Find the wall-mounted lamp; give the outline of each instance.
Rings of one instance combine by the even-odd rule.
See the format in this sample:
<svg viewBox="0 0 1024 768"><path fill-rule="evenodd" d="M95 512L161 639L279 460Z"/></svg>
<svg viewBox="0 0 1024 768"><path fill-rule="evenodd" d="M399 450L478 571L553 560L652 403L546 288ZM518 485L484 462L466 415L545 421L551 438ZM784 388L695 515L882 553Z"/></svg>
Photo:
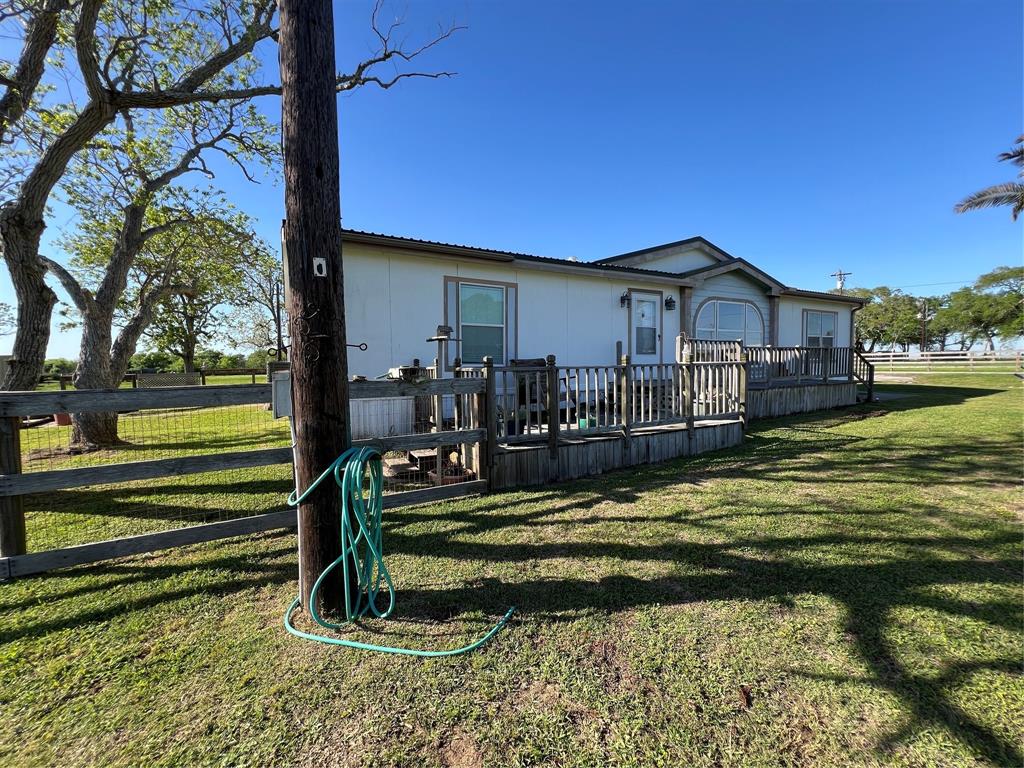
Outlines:
<svg viewBox="0 0 1024 768"><path fill-rule="evenodd" d="M623 308L630 306L631 302L631 298L628 291L624 291L620 297L620 307Z"/></svg>
<svg viewBox="0 0 1024 768"><path fill-rule="evenodd" d="M669 296L665 298L664 306L667 311L671 311L675 310L676 306L676 301L673 296Z"/></svg>

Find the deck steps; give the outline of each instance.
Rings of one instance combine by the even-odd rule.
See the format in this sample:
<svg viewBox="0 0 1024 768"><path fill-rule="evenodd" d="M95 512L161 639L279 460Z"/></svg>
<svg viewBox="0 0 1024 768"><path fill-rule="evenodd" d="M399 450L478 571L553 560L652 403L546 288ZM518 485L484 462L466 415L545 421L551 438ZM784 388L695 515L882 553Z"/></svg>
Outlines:
<svg viewBox="0 0 1024 768"><path fill-rule="evenodd" d="M422 472L415 464L414 464L400 457L385 456L383 460L384 475L391 478L404 479L411 479Z"/></svg>

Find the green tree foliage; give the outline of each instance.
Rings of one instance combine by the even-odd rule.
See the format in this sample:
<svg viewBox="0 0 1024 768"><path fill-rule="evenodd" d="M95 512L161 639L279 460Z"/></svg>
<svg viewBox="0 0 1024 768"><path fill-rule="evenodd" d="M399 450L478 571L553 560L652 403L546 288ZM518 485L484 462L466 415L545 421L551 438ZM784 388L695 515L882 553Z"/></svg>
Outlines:
<svg viewBox="0 0 1024 768"><path fill-rule="evenodd" d="M283 277L280 258L265 242L253 239L252 249L241 266L238 285L234 290L232 301L233 309L227 320L233 346L260 351L284 349L287 334L283 290Z"/></svg>
<svg viewBox="0 0 1024 768"><path fill-rule="evenodd" d="M1024 267L1000 267L980 277L975 283L944 296L914 297L884 286L872 289L854 289L850 293L870 300L856 315L857 338L869 352L878 349L907 349L921 342L922 322L926 321L927 336L925 346L929 349L945 349L952 344L964 351L979 343L992 350L997 342L1010 343L1024 335Z"/></svg>
<svg viewBox="0 0 1024 768"><path fill-rule="evenodd" d="M186 155L209 140L208 150L224 154L246 173L247 152L259 152L230 134L204 133L210 116L234 115L238 126L256 118L253 98L281 95L281 85L264 82L256 52L276 42L276 0L227 0L211 3L176 3L163 0L38 0L15 3L13 12L0 11L0 32L5 42L0 58L0 238L4 258L16 286L20 320L13 344L16 363L9 366L2 387L9 389L30 388L41 371L57 296L44 279L56 262L39 253L51 198L60 184L71 198L78 187L66 178L70 166L88 152L94 172L136 180L121 191L132 194L136 212L148 210L151 197L166 195L163 173L172 169L160 162L161 147L174 136L185 141L176 145L185 166L210 175L210 167L199 157ZM372 18L373 53L335 80L338 93L369 84L386 89L410 77L445 77L451 73L408 71L413 60L460 29L451 25L419 47L406 47L400 23L378 23L381 5L376 3ZM259 137L270 147L277 143L276 129ZM140 176L139 169L162 169L154 175ZM117 300L99 303L107 312ZM80 177L89 173L80 167L74 173Z"/></svg>
<svg viewBox="0 0 1024 768"><path fill-rule="evenodd" d="M869 303L856 313L856 331L858 339L868 352L880 348L892 349L893 348L906 349L920 340L920 300L897 289L882 286L872 289L853 289L850 294L869 299Z"/></svg>
<svg viewBox="0 0 1024 768"><path fill-rule="evenodd" d="M71 374L74 370L76 365L76 361L64 358L48 358L44 364L44 373L52 375L60 374L65 375Z"/></svg>
<svg viewBox="0 0 1024 768"><path fill-rule="evenodd" d="M244 216L235 216L231 221L211 220L201 227L190 231L188 241L177 256L178 272L175 282L182 289L166 294L158 305L152 321L145 333L153 345L181 359L184 371L196 370L196 352L223 333L229 307L240 300L243 273L250 259L251 244L255 239Z"/></svg>
<svg viewBox="0 0 1024 768"><path fill-rule="evenodd" d="M153 351L139 352L132 356L130 366L130 370L138 370L143 369L159 371L165 371L170 370L175 361L172 355L159 350L151 350Z"/></svg>

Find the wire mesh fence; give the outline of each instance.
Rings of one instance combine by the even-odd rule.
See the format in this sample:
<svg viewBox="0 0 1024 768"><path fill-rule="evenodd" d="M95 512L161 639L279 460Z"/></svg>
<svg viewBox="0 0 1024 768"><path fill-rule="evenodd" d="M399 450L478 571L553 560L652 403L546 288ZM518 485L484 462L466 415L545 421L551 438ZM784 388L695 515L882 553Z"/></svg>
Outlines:
<svg viewBox="0 0 1024 768"><path fill-rule="evenodd" d="M23 502L25 525L25 551L31 553L188 526L232 520L284 510L293 484L290 456L291 435L287 418L274 419L269 404L269 384L248 388L242 402L218 402L218 392L240 389L236 387L189 388L189 406L161 407L169 392L180 401L181 389L126 391L133 408L123 408L125 397L115 397L116 402L98 402L99 392L29 393L43 398L16 407L18 416L0 413L0 419L16 420L21 466L17 476L0 474L0 497L18 495ZM351 402L350 425L353 440L379 444L383 453L386 495L476 480L479 448L456 434L450 445L431 433L464 430L481 422L474 394L439 393L426 396L358 397ZM99 447L89 445L75 427L75 407L115 422L117 439ZM57 414L52 418L39 415L49 409ZM17 483L32 490L19 494ZM116 407L121 413L99 409Z"/></svg>

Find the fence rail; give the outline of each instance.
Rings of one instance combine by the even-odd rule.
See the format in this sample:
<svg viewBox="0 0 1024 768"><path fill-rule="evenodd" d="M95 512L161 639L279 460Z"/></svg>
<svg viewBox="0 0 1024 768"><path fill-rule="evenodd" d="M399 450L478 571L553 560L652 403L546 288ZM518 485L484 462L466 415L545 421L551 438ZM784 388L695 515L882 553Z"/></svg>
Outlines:
<svg viewBox="0 0 1024 768"><path fill-rule="evenodd" d="M1024 363L1024 350L1009 350L971 351L949 350L945 351L903 352L895 351L863 353L864 358L877 367L891 371L917 369L932 370L967 366L970 371L998 365L1012 365L1015 370L1021 370Z"/></svg>
<svg viewBox="0 0 1024 768"><path fill-rule="evenodd" d="M266 511L290 486L290 439L286 422L273 420L267 406L272 397L269 383L212 387L173 387L149 389L78 390L0 393L0 579L57 567L281 526L294 519L294 512ZM380 411L380 423L402 424L353 444L376 446L385 456L386 504L416 503L484 490L489 463L482 412L487 384L483 379L445 379L413 383L401 381L357 381L350 384L353 409L365 404ZM23 430L22 419L42 414L72 414L117 413L121 425L136 441L93 452L79 452L69 443L71 428L50 423ZM274 489L269 500L257 503L259 515L240 507L231 519L209 522L200 502L210 485L225 484L244 496L246 483L266 484L269 480ZM125 519L166 521L178 527L133 535L80 542L66 538L64 521L95 513L113 515L97 527L117 533ZM136 482L159 478L166 496L145 503L105 504L103 498L130 499L154 495ZM28 553L29 534L46 520L51 521L41 535L45 545ZM45 510L26 519L24 498L32 493ZM411 417L417 403L428 416L418 422ZM395 420L393 413L409 410L409 419ZM454 412L454 419L436 415Z"/></svg>

